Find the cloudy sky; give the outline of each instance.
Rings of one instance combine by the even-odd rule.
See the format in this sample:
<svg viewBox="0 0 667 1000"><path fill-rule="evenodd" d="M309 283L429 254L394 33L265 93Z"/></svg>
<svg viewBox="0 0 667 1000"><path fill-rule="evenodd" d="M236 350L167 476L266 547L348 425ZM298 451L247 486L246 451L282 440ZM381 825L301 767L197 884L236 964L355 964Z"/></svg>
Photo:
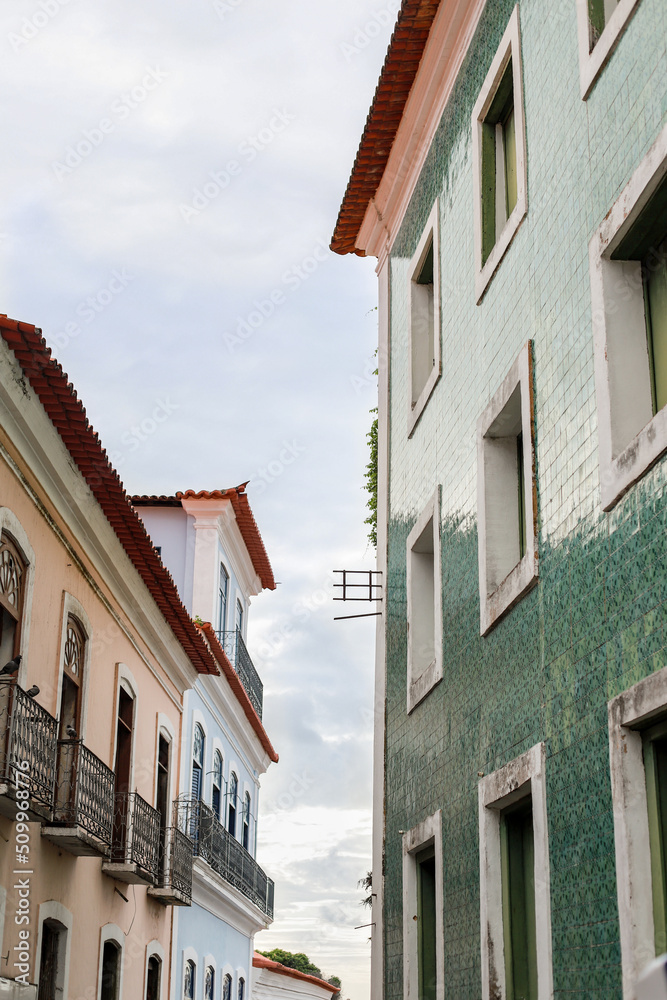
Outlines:
<svg viewBox="0 0 667 1000"><path fill-rule="evenodd" d="M371 707L374 619L333 622L331 570L372 566L366 539L363 481L371 407L375 405L376 282L373 261L334 256L327 248L399 4L391 0L4 0L0 11L2 151L0 213L1 311L40 327L77 389L130 493L223 487L250 480L249 493L280 587L254 601L248 642L265 684L265 723L282 759L264 778L259 860L277 882L275 924L256 944L305 951L328 974L339 974L352 1000L368 997L368 931L353 929L368 920L356 882L370 866Z"/></svg>

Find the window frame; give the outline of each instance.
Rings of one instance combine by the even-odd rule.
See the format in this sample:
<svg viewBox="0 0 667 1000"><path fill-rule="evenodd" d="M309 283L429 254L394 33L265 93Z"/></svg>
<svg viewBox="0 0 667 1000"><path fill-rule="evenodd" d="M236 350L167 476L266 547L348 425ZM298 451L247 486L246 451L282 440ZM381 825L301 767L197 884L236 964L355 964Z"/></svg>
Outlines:
<svg viewBox="0 0 667 1000"><path fill-rule="evenodd" d="M536 456L534 438L534 379L532 349L532 341L527 341L508 373L479 418L477 425L477 475L478 553L480 609L480 635L485 636L504 615L537 583L539 566L538 549L538 521L536 475ZM502 540L494 529L493 504L489 502L487 466L493 453L489 441L502 439L490 437L489 432L509 405L518 388L520 395L521 414L523 498L523 531L525 535L524 553L513 567L493 589L489 591L490 560L496 560ZM521 518L518 513L518 524L521 533Z"/></svg>
<svg viewBox="0 0 667 1000"><path fill-rule="evenodd" d="M18 550L24 563L24 575L22 599L22 611L19 623L19 651L22 656L22 661L17 677L17 682L24 688L27 677L30 627L32 615L32 601L35 577L36 559L35 552L31 544L26 531L18 518L10 508L0 506L0 537L4 534L8 535L13 544Z"/></svg>
<svg viewBox="0 0 667 1000"><path fill-rule="evenodd" d="M410 262L408 274L409 290L408 323L408 366L409 372L408 393L408 439L412 436L418 422L441 375L441 310L440 275L439 202L437 198L430 213L416 250ZM415 339L413 308L413 285L417 283L417 278L421 272L428 254L428 245L432 243L433 263L433 341L434 363L415 400L413 390L415 355Z"/></svg>
<svg viewBox="0 0 667 1000"><path fill-rule="evenodd" d="M480 302L493 276L527 213L527 166L525 116L523 91L519 7L518 3L513 10L507 26L483 84L473 110L472 116L475 262L475 287L476 303ZM496 232L495 244L483 262L483 220L482 216L483 180L482 146L483 129L510 60L512 64L512 75L516 154L517 198L515 205L500 232Z"/></svg>
<svg viewBox="0 0 667 1000"><path fill-rule="evenodd" d="M506 1000L505 949L505 932L503 916L503 895L501 829L502 811L530 795L532 802L534 848L534 870L538 995L539 1000L547 1000L553 996L553 982L549 852L546 789L546 745L542 742L479 781L478 786L480 889L480 915L483 1000Z"/></svg>
<svg viewBox="0 0 667 1000"><path fill-rule="evenodd" d="M100 938L98 962L98 973L97 1000L101 1000L102 988L103 959L104 945L109 941L114 943L117 947L119 951L119 971L117 996L118 1000L123 997L124 956L125 940L125 934L117 925L110 923L101 927L100 932Z"/></svg>
<svg viewBox="0 0 667 1000"><path fill-rule="evenodd" d="M637 979L648 963L655 958L655 927L653 907L653 874L650 842L648 800L643 752L642 730L667 717L667 666L640 681L608 702L608 719L616 868L616 875L623 991L623 1000L633 1000Z"/></svg>
<svg viewBox="0 0 667 1000"><path fill-rule="evenodd" d="M436 1000L444 1000L444 926L443 901L442 810L439 810L402 835L402 868L403 938L403 1000L419 1000L418 920L416 920L418 901L417 856L425 849L433 845L435 856L435 872L436 960Z"/></svg>
<svg viewBox="0 0 667 1000"><path fill-rule="evenodd" d="M594 47L590 49L588 0L576 0L581 99L586 100L590 94L596 81L612 55L639 4L640 0L620 0Z"/></svg>
<svg viewBox="0 0 667 1000"><path fill-rule="evenodd" d="M442 649L442 580L441 557L441 488L438 486L419 516L406 541L407 638L407 710L409 715L443 677ZM433 548L433 630L434 660L417 674L414 661L413 640L416 630L412 627L415 615L414 610L420 603L415 592L415 576L412 557L416 546L432 520Z"/></svg>
<svg viewBox="0 0 667 1000"><path fill-rule="evenodd" d="M589 256L601 495L602 508L608 512L634 484L654 465L667 449L667 406L651 416L648 347L645 358L641 351L647 345L643 292L636 279L637 269L642 267L638 261L612 260L612 256L632 230L646 205L662 183L667 183L667 129L666 125L606 215L589 244ZM632 436L627 426L640 428Z"/></svg>

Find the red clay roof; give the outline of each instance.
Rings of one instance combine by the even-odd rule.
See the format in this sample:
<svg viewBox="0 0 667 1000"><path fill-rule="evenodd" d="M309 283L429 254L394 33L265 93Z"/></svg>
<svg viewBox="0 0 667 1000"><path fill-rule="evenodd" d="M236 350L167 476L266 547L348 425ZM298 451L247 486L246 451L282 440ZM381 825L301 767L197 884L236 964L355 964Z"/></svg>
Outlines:
<svg viewBox="0 0 667 1000"><path fill-rule="evenodd" d="M403 0L348 184L339 213L330 248L340 254L355 253L363 256L363 251L356 248L356 240L368 206L379 187L426 44L432 24L440 4L440 0Z"/></svg>
<svg viewBox="0 0 667 1000"><path fill-rule="evenodd" d="M200 625L200 630L204 635L212 652L243 710L264 749L272 762L277 763L279 758L271 743L259 717L256 712L240 679L218 639L212 624L207 622Z"/></svg>
<svg viewBox="0 0 667 1000"><path fill-rule="evenodd" d="M246 482L236 487L210 491L200 491L188 490L184 492L178 492L173 496L136 496L132 498L132 503L137 506L179 506L182 499L201 500L212 500L227 499L231 500L238 525L251 560L264 588L272 590L276 588L272 570L265 547L251 509L245 492Z"/></svg>
<svg viewBox="0 0 667 1000"><path fill-rule="evenodd" d="M331 991L332 994L338 992L339 988L317 977L309 975L283 965L268 958L255 951L253 954L253 967L258 968L265 968L280 974L311 983Z"/></svg>
<svg viewBox="0 0 667 1000"><path fill-rule="evenodd" d="M62 367L53 359L40 331L30 324L16 322L0 314L0 334L12 351L49 417L124 548L189 659L200 674L219 674L216 661L181 602L174 582L155 551L140 518L133 508L117 473L111 464L97 434L88 421L85 409Z"/></svg>

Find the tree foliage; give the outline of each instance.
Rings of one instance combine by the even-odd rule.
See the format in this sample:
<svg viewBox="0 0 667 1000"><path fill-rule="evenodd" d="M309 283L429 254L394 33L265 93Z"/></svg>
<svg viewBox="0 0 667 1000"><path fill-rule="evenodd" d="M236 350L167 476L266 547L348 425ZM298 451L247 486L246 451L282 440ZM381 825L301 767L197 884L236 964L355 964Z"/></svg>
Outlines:
<svg viewBox="0 0 667 1000"><path fill-rule="evenodd" d="M276 948L271 951L259 953L273 961L277 962L288 968L294 969L304 974L313 976L323 980L337 987L338 991L332 995L332 1000L339 1000L342 987L341 979L335 975L326 980L321 970L303 953L292 953L279 948Z"/></svg>
<svg viewBox="0 0 667 1000"><path fill-rule="evenodd" d="M361 901L361 905L368 906L372 906L372 871L368 871L362 879L358 880L357 885L366 891L366 894Z"/></svg>

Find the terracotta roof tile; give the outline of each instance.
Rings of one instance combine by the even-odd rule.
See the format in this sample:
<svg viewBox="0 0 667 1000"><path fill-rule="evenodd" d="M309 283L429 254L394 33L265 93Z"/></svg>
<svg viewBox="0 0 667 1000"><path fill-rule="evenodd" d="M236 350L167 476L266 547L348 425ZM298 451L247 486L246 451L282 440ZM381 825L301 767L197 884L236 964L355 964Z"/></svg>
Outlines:
<svg viewBox="0 0 667 1000"><path fill-rule="evenodd" d="M308 982L329 990L332 994L338 992L339 988L317 977L303 973L297 970L288 967L256 952L253 952L253 967L258 968L264 968L282 975Z"/></svg>
<svg viewBox="0 0 667 1000"><path fill-rule="evenodd" d="M379 187L426 44L432 24L440 4L440 0L403 0L349 181L343 200L330 246L332 250L340 254L355 253L362 256L364 252L356 248L356 240L369 204Z"/></svg>
<svg viewBox="0 0 667 1000"><path fill-rule="evenodd" d="M153 547L142 522L126 494L118 474L111 464L97 434L88 421L85 410L66 374L53 358L39 330L31 325L12 320L0 314L0 334L13 352L27 378L128 555L192 664L201 674L219 674L215 659L180 600L175 584Z"/></svg>

